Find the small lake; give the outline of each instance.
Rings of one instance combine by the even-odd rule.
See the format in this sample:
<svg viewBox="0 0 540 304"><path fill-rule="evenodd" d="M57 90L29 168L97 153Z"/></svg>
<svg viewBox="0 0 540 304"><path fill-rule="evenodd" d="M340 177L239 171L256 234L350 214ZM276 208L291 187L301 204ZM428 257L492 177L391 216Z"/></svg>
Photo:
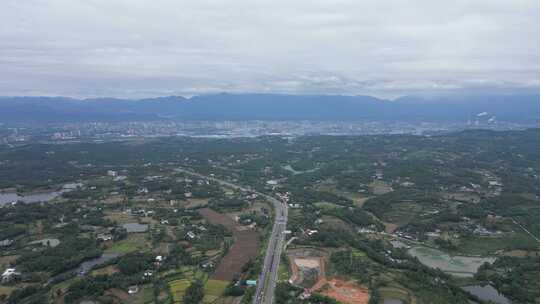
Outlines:
<svg viewBox="0 0 540 304"><path fill-rule="evenodd" d="M83 184L77 183L70 183L64 185L61 190L57 191L52 191L40 193L36 193L27 195L20 195L16 193L12 192L4 193L0 193L0 206L14 202L19 201L25 203L30 203L47 202L56 198L60 196L64 193L72 191Z"/></svg>
<svg viewBox="0 0 540 304"><path fill-rule="evenodd" d="M489 285L482 286L478 285L473 285L467 286L462 287L462 289L476 296L480 299L484 301L490 301L497 304L511 304L512 302L507 298L503 295L498 292L493 286Z"/></svg>
<svg viewBox="0 0 540 304"><path fill-rule="evenodd" d="M399 299L384 299L383 304L403 304L403 301Z"/></svg>
<svg viewBox="0 0 540 304"><path fill-rule="evenodd" d="M477 271L480 266L486 262L493 263L496 258L488 257L451 256L446 253L436 249L420 246L416 246L407 251L409 254L418 258L421 263L432 268L438 268L445 272L456 276L467 277L472 277Z"/></svg>
<svg viewBox="0 0 540 304"><path fill-rule="evenodd" d="M88 260L80 264L78 268L75 270L77 274L82 275L86 275L93 267L101 265L110 261L120 256L118 255L120 254L112 253L103 253L102 255L96 258Z"/></svg>

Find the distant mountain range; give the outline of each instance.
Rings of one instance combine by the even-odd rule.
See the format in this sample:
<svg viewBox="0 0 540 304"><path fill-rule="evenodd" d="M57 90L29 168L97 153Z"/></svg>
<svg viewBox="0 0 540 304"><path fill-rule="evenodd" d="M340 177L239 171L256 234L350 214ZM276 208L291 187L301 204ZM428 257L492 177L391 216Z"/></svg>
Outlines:
<svg viewBox="0 0 540 304"><path fill-rule="evenodd" d="M65 122L159 120L165 119L178 120L377 120L443 122L462 122L479 119L496 121L521 122L540 122L540 95L528 94L502 95L449 95L442 97L429 97L408 96L391 101L368 96L301 95L257 94L217 94L196 96L191 98L175 96L136 100L105 98L84 100L60 97L0 97L0 122Z"/></svg>

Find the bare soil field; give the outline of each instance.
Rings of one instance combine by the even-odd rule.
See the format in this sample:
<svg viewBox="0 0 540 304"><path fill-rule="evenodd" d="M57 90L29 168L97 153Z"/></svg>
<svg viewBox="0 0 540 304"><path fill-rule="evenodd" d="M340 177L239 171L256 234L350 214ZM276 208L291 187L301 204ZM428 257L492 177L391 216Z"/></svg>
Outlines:
<svg viewBox="0 0 540 304"><path fill-rule="evenodd" d="M6 298L9 297L10 294L17 289L16 287L0 286L0 296L5 296Z"/></svg>
<svg viewBox="0 0 540 304"><path fill-rule="evenodd" d="M136 221L136 218L127 213L121 212L107 211L109 212L105 212L106 216L104 218L112 221L116 221L118 224L122 224Z"/></svg>
<svg viewBox="0 0 540 304"><path fill-rule="evenodd" d="M320 292L320 293L324 295L335 299L341 303L348 304L367 304L369 301L369 293L368 289L364 287L353 282L349 281L342 280L338 278L332 278L326 281L326 283Z"/></svg>
<svg viewBox="0 0 540 304"><path fill-rule="evenodd" d="M478 203L481 199L479 195L473 193L461 192L452 192L448 193L442 193L442 195L445 199L461 201L461 202L474 203Z"/></svg>
<svg viewBox="0 0 540 304"><path fill-rule="evenodd" d="M10 264L15 262L19 256L17 255L7 255L9 256L4 256L0 257L0 265L2 268L2 272L4 268L8 268L8 267Z"/></svg>
<svg viewBox="0 0 540 304"><path fill-rule="evenodd" d="M369 186L371 188L371 192L375 195L382 195L393 191L393 188L387 183L383 181L378 180L374 180Z"/></svg>
<svg viewBox="0 0 540 304"><path fill-rule="evenodd" d="M130 298L128 293L122 290L114 288L113 288L106 291L106 294L110 295L118 299L123 302L127 301Z"/></svg>
<svg viewBox="0 0 540 304"><path fill-rule="evenodd" d="M106 204L120 204L124 202L124 196L120 195L113 195L115 196L110 196L105 199L104 202Z"/></svg>
<svg viewBox="0 0 540 304"><path fill-rule="evenodd" d="M515 249L517 250L504 251L500 254L504 256L517 257L535 257L540 256L540 251L535 251L519 250Z"/></svg>
<svg viewBox="0 0 540 304"><path fill-rule="evenodd" d="M326 253L314 249L307 248L303 249L297 249L291 250L287 253L289 260L292 274L290 281L294 284L312 290L316 290L323 286L325 282L325 261L327 257Z"/></svg>
<svg viewBox="0 0 540 304"><path fill-rule="evenodd" d="M392 223L387 222L383 222L383 223L385 227L385 232L388 233L393 233L399 226L399 225Z"/></svg>
<svg viewBox="0 0 540 304"><path fill-rule="evenodd" d="M228 252L221 261L211 279L230 281L236 276L234 275L241 273L241 269L248 261L256 258L259 248L259 236L257 232L253 230L241 230L238 224L233 220L227 216L207 208L205 208L198 211L206 219L213 224L222 225L232 232L235 240Z"/></svg>
<svg viewBox="0 0 540 304"><path fill-rule="evenodd" d="M209 200L210 199L202 199L196 198L198 199L191 199L191 198L186 200L187 202L186 206L184 207L187 209L191 209L203 207L207 205Z"/></svg>

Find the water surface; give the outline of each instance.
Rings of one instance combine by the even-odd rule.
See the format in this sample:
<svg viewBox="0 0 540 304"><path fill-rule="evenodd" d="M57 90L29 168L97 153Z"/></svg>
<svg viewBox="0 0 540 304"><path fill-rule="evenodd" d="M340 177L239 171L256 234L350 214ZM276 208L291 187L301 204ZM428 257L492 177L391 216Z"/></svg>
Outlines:
<svg viewBox="0 0 540 304"><path fill-rule="evenodd" d="M57 191L52 191L39 193L35 193L26 195L20 195L14 192L0 193L0 206L14 202L33 203L43 202L47 202L52 200L60 196L64 193L69 192L74 190L83 185L79 183L68 183L63 186L61 190Z"/></svg>
<svg viewBox="0 0 540 304"><path fill-rule="evenodd" d="M80 264L76 271L79 275L86 275L93 267L101 265L110 261L116 258L120 255L119 254L113 253L104 253L100 256L86 261Z"/></svg>
<svg viewBox="0 0 540 304"><path fill-rule="evenodd" d="M441 269L443 271L456 276L469 277L473 276L481 265L485 263L493 263L496 258L488 257L455 256L452 256L442 251L436 249L420 246L416 246L407 251L411 255L418 258L421 263L429 267Z"/></svg>
<svg viewBox="0 0 540 304"><path fill-rule="evenodd" d="M512 302L507 298L496 290L493 286L489 285L482 286L478 285L471 285L462 287L462 289L476 296L480 299L484 301L491 301L497 304L511 304Z"/></svg>

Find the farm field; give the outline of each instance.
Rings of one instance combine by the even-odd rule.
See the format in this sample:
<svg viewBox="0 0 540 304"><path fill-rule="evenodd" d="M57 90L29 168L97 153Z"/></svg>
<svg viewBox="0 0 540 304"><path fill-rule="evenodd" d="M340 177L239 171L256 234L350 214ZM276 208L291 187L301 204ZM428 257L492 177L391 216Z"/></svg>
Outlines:
<svg viewBox="0 0 540 304"><path fill-rule="evenodd" d="M207 277L205 273L197 270L194 270L190 268L186 268L183 272L179 273L171 278L168 282L169 289L172 295L174 303L182 303L183 298L186 290L194 281L199 280L203 280Z"/></svg>
<svg viewBox="0 0 540 304"><path fill-rule="evenodd" d="M144 251L145 248L149 248L145 245L146 241L143 235L137 235L133 234L129 235L127 239L115 243L104 251L108 253L113 253L124 254L137 251Z"/></svg>
<svg viewBox="0 0 540 304"><path fill-rule="evenodd" d="M411 297L410 293L406 290L396 286L385 286L387 287L382 287L378 289L379 294L382 299L384 304L391 304L412 303L416 303L415 299Z"/></svg>
<svg viewBox="0 0 540 304"><path fill-rule="evenodd" d="M515 246L517 247L521 244L529 243L535 241L530 236L518 230L520 232L509 233L505 233L499 236L479 237L480 236L464 238L460 240L459 251L467 254L476 255L485 255L494 254L499 251L503 251L507 248Z"/></svg>
<svg viewBox="0 0 540 304"><path fill-rule="evenodd" d="M212 279L209 279L206 283L204 289L204 294L203 303L207 304L215 302L218 299L222 296L225 290L229 283L230 282Z"/></svg>
<svg viewBox="0 0 540 304"><path fill-rule="evenodd" d="M213 224L223 225L232 232L235 240L228 252L219 264L211 279L229 281L234 279L235 275L241 273L241 270L244 265L251 260L255 259L258 253L260 240L256 231L252 230L240 230L238 225L232 219L225 215L219 213L207 208L206 208L199 211L203 217Z"/></svg>

